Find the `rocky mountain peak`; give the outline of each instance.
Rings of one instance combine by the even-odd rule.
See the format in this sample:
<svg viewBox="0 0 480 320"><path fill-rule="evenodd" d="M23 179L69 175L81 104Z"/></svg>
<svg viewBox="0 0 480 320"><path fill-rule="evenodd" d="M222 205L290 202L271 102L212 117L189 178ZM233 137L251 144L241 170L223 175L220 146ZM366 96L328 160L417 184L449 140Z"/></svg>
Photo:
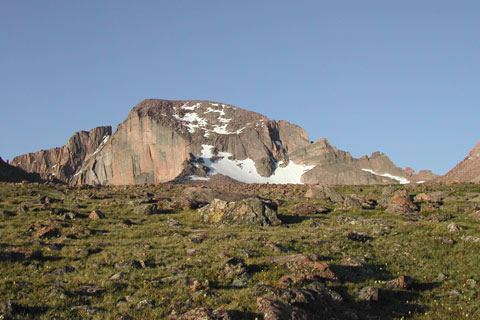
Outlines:
<svg viewBox="0 0 480 320"><path fill-rule="evenodd" d="M195 100L191 101L184 101L180 100L176 101L153 99L147 99L138 104L131 112L130 115L135 114L139 117L147 117L162 124L171 124L174 128L183 127L184 131L192 135L201 135L205 137L209 137L215 135L230 135L239 134L248 128L263 127L267 126L269 119L264 116L254 112L245 110L229 105L215 102Z"/></svg>
<svg viewBox="0 0 480 320"><path fill-rule="evenodd" d="M469 160L473 160L475 158L480 158L480 142L477 142L477 143L471 151L470 151L468 156Z"/></svg>
<svg viewBox="0 0 480 320"><path fill-rule="evenodd" d="M208 182L215 176L214 181L236 181L248 183L306 183L339 184L406 183L407 173L394 165L390 159L381 153L374 153L371 157L353 158L350 153L337 149L325 138L320 138L312 144L303 128L285 121L275 121L257 113L219 102L196 100L174 100L146 99L133 108L124 122L119 125L113 136L110 127L102 127L75 134L64 147L17 157L13 162L28 171L37 172L43 175L55 175L58 179L73 184L107 184L114 185L154 183L173 181L185 182L198 181Z"/></svg>

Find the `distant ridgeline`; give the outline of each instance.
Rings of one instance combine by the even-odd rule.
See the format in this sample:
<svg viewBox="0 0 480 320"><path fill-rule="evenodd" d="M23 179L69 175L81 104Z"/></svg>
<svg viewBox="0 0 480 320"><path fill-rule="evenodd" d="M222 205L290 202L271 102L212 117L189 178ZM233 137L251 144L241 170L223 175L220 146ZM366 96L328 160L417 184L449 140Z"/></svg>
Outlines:
<svg viewBox="0 0 480 320"><path fill-rule="evenodd" d="M146 99L133 108L124 122L120 124L113 136L111 127L107 126L79 132L69 139L65 146L22 155L13 159L12 164L28 172L34 172L45 178L53 176L57 179L69 184L113 185L150 184L169 182L196 183L200 182L209 183L273 183L342 184L349 185L422 183L437 178L429 171L422 171L416 174L410 169L400 169L384 154L377 152L368 157L353 158L350 153L338 149L331 145L327 139L321 138L312 144L303 128L285 121L273 121L260 114L217 102L203 101L177 101Z"/></svg>

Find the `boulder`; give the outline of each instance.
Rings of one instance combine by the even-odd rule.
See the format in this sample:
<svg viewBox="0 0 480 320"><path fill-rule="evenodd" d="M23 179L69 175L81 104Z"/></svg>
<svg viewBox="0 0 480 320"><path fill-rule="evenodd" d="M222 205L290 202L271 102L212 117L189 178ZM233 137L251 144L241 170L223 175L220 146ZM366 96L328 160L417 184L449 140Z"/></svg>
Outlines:
<svg viewBox="0 0 480 320"><path fill-rule="evenodd" d="M414 281L411 277L407 276L401 276L397 278L390 281L386 282L386 285L391 288L405 290L409 289L413 286L414 282Z"/></svg>
<svg viewBox="0 0 480 320"><path fill-rule="evenodd" d="M41 228L37 232L37 236L40 238L49 238L56 237L60 235L60 231L56 226L52 225Z"/></svg>
<svg viewBox="0 0 480 320"><path fill-rule="evenodd" d="M140 204L142 205L138 205L134 208L134 212L135 214L146 215L150 215L155 214L159 211L158 208L157 204Z"/></svg>
<svg viewBox="0 0 480 320"><path fill-rule="evenodd" d="M246 285L250 279L249 268L243 260L238 258L230 258L226 263L224 271L225 277L232 280L232 286L237 287L242 287Z"/></svg>
<svg viewBox="0 0 480 320"><path fill-rule="evenodd" d="M443 200L446 196L444 192L438 191L439 192L426 193L422 193L418 194L414 197L414 201L416 202L435 203L441 204Z"/></svg>
<svg viewBox="0 0 480 320"><path fill-rule="evenodd" d="M352 314L342 296L337 292L327 287L324 283L318 281L314 281L309 284L300 288L274 288L266 286L260 287L259 285L255 291L261 291L269 296L257 299L257 307L259 312L263 314L264 319L284 319L288 320L305 319L352 319L346 314ZM353 318L358 320L358 317Z"/></svg>
<svg viewBox="0 0 480 320"><path fill-rule="evenodd" d="M357 295L356 293L357 298L363 301L372 302L378 302L379 300L379 288L377 287L370 286L362 288L359 292L358 290Z"/></svg>
<svg viewBox="0 0 480 320"><path fill-rule="evenodd" d="M293 306L287 304L282 302L278 299L267 297L257 298L257 306L258 310L263 316L263 320L308 320L313 319L305 311L297 307Z"/></svg>
<svg viewBox="0 0 480 320"><path fill-rule="evenodd" d="M463 230L463 227L462 227L457 224L453 222L451 223L447 226L447 228L450 233L457 234L462 230Z"/></svg>
<svg viewBox="0 0 480 320"><path fill-rule="evenodd" d="M364 233L350 232L346 233L346 237L350 240L360 242L366 242L371 240L373 239L366 234Z"/></svg>
<svg viewBox="0 0 480 320"><path fill-rule="evenodd" d="M170 320L240 320L244 318L240 312L236 311L228 310L220 308L219 309L203 308L196 308L185 313L181 315L173 315L167 318Z"/></svg>
<svg viewBox="0 0 480 320"><path fill-rule="evenodd" d="M230 202L218 199L214 199L210 204L199 209L198 210L202 220L207 223L231 225L246 225L269 226L275 226L282 223L277 214L276 209L272 202L257 198L249 198L239 201L234 201Z"/></svg>
<svg viewBox="0 0 480 320"><path fill-rule="evenodd" d="M352 194L345 196L345 197L342 208L347 210L350 209L373 209L377 203L373 200L365 200L354 194Z"/></svg>
<svg viewBox="0 0 480 320"><path fill-rule="evenodd" d="M300 203L291 207L290 210L291 213L299 215L306 215L323 213L327 213L332 210L315 204L309 203Z"/></svg>
<svg viewBox="0 0 480 320"><path fill-rule="evenodd" d="M386 212L395 214L404 215L411 215L419 210L417 206L410 200L410 196L408 195L407 191L404 190L397 192L389 203L387 207Z"/></svg>
<svg viewBox="0 0 480 320"><path fill-rule="evenodd" d="M193 209L197 209L206 205L213 201L215 198L220 199L226 201L237 201L245 199L250 197L244 194L214 189L203 186L199 187L189 187L185 188L182 192L176 199L176 201L186 208Z"/></svg>
<svg viewBox="0 0 480 320"><path fill-rule="evenodd" d="M336 203L340 203L344 201L344 197L333 188L328 186L322 185L313 185L308 187L308 189L305 194L305 197L311 199L328 202Z"/></svg>
<svg viewBox="0 0 480 320"><path fill-rule="evenodd" d="M323 278L332 280L336 280L337 278L330 268L329 264L324 262L316 261L308 256L301 254L295 254L297 255L281 256L267 257L266 260L267 263L285 266L289 269L298 273L309 273Z"/></svg>
<svg viewBox="0 0 480 320"><path fill-rule="evenodd" d="M98 210L92 210L88 217L89 218L93 220L104 219L105 217L104 213L102 211Z"/></svg>
<svg viewBox="0 0 480 320"><path fill-rule="evenodd" d="M215 190L205 187L188 187L183 190L181 194L178 198L177 201L187 208L193 209L197 209L206 205L210 203L215 198L217 193Z"/></svg>

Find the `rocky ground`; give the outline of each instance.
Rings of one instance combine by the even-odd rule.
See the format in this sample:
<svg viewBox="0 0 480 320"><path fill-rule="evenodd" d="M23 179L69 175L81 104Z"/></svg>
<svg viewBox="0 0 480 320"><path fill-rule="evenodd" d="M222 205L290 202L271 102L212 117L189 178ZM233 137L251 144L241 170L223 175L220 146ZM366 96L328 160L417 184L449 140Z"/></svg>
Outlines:
<svg viewBox="0 0 480 320"><path fill-rule="evenodd" d="M0 186L0 314L5 319L374 319L480 319L479 277L478 266L480 259L480 185L328 187L297 185L226 185L205 187L167 184L154 186L110 187L85 187L73 188L60 185L30 183L4 184Z"/></svg>

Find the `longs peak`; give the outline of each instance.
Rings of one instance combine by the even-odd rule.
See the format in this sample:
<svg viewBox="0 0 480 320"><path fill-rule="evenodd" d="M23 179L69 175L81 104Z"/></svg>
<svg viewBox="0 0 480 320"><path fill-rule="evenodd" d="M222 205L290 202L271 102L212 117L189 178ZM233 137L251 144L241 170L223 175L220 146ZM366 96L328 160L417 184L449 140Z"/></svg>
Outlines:
<svg viewBox="0 0 480 320"><path fill-rule="evenodd" d="M275 121L257 113L219 102L192 100L179 101L152 99L146 99L133 108L125 121L120 124L113 136L110 127L100 127L87 132L76 133L64 147L16 157L11 163L27 171L39 173L44 176L50 174L61 180L71 184L86 184L117 185L149 183L211 181L261 183L379 184L416 182L420 179L410 171L400 169L385 155L377 152L370 157L354 158L349 153L333 147L326 138L321 138L312 143L303 129L286 121Z"/></svg>

